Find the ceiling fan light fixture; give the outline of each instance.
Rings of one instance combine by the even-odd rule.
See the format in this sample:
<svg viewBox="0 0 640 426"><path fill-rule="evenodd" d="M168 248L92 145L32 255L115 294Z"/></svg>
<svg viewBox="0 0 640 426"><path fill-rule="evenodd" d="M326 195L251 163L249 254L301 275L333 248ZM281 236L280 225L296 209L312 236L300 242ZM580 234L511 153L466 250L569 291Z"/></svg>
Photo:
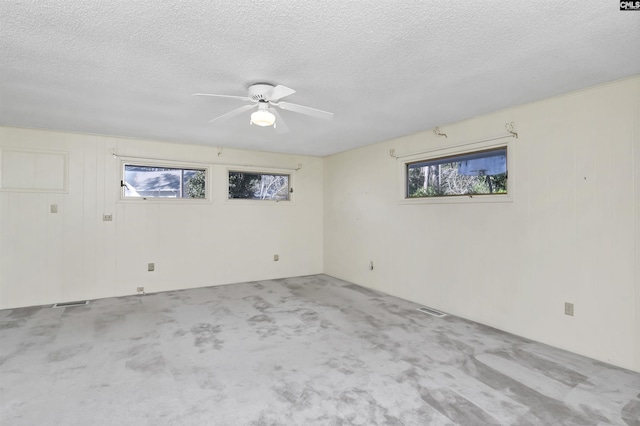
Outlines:
<svg viewBox="0 0 640 426"><path fill-rule="evenodd" d="M327 119L333 119L333 113L288 102L282 102L281 99L297 92L287 87L280 85L274 86L270 84L263 83L259 83L250 86L248 89L248 96L242 96L219 94L194 93L193 96L202 96L219 97L236 99L252 103L232 110L209 121L210 123L225 121L244 113L253 110L250 119L250 125L254 124L263 127L273 126L277 133L281 134L289 132L287 125L279 113L279 109L286 110L318 118Z"/></svg>
<svg viewBox="0 0 640 426"><path fill-rule="evenodd" d="M265 109L260 110L256 111L251 114L251 123L260 126L269 126L274 125L276 118L274 114Z"/></svg>

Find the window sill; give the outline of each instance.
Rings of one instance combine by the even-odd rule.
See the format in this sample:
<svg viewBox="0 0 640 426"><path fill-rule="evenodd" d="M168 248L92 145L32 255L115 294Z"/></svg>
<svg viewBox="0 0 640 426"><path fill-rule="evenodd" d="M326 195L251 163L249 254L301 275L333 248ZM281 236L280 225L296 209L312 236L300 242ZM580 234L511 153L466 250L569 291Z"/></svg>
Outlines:
<svg viewBox="0 0 640 426"><path fill-rule="evenodd" d="M402 205L425 204L457 204L480 203L509 203L513 202L513 196L509 194L497 194L493 195L468 195L452 196L430 197L403 198L398 203Z"/></svg>
<svg viewBox="0 0 640 426"><path fill-rule="evenodd" d="M230 205L252 205L256 206L260 205L267 206L276 206L274 205L283 206L289 206L293 205L293 200L264 200L248 199L234 198L230 199L226 198L223 204Z"/></svg>

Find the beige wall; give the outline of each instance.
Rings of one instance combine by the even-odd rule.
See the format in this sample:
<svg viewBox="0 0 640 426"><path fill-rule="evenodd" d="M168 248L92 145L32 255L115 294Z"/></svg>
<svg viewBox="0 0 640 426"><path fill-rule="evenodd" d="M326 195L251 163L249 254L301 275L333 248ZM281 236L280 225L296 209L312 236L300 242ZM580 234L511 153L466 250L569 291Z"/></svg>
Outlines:
<svg viewBox="0 0 640 426"><path fill-rule="evenodd" d="M68 193L18 192L0 191L0 308L14 307L133 294L139 285L149 292L318 273L322 272L322 158L223 149L220 156L216 148L172 144L78 134L0 127L0 149L52 150L68 153ZM213 201L202 203L123 202L119 200L120 161L112 156L113 151L122 156L147 157L212 164L213 184ZM226 203L226 168L224 164L256 165L277 168L302 168L293 172L294 203ZM147 272L147 262L155 262L156 272ZM102 221L103 213L113 214L113 222ZM50 213L50 204L58 204L58 214ZM273 254L279 254L281 260L273 262Z"/></svg>
<svg viewBox="0 0 640 426"><path fill-rule="evenodd" d="M633 181L635 200L633 214L635 218L635 239L635 257L634 259L635 267L635 342L634 361L632 365L635 370L640 371L640 271L640 118L640 96L639 92L640 82L636 78L635 95L635 101L631 111L635 115L633 121L633 153L634 151ZM633 97L634 86L629 89Z"/></svg>
<svg viewBox="0 0 640 426"><path fill-rule="evenodd" d="M628 368L640 371L640 78L636 77L441 127L447 139L425 132L324 158L263 153L213 148L57 132L0 127L0 147L68 152L68 193L0 192L0 308L133 294L139 285L150 292L323 272L530 338ZM506 203L400 204L400 161L388 155L391 148L397 155L453 146L505 133L504 123L514 121L520 138L511 140L510 178L514 201ZM129 203L118 200L119 162L112 155L159 158L212 165L213 201L199 204ZM225 164L256 165L275 168L302 168L294 174L295 201L291 204L230 204L224 201L226 188ZM564 301L575 303L575 317L564 316ZM103 213L113 213L114 222L102 222ZM156 262L156 272L146 272L147 262ZM50 204L58 204L59 213L50 213ZM280 262L272 261L274 253L280 254Z"/></svg>
<svg viewBox="0 0 640 426"><path fill-rule="evenodd" d="M638 179L640 172L640 78L636 77L441 127L447 138L425 132L324 158L324 269L325 273L530 338L611 363L640 371L640 256L640 195ZM398 155L461 144L506 133L505 123L513 121L521 137L512 140L509 177L513 186L513 203L400 204L400 161L388 155L391 148ZM564 301L575 303L575 317L564 316ZM368 269L369 261L374 261L374 271Z"/></svg>

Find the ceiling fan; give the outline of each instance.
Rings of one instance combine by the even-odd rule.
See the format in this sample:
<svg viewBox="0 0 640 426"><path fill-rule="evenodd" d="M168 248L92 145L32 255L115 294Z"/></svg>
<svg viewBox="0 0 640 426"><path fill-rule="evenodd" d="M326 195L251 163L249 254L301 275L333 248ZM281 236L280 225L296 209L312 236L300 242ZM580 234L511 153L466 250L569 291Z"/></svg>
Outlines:
<svg viewBox="0 0 640 426"><path fill-rule="evenodd" d="M253 109L257 109L251 115L250 124L254 124L260 126L273 126L278 133L287 133L288 129L277 109L278 108L315 117L329 120L333 118L333 113L288 102L282 102L281 99L294 93L296 91L281 85L274 86L267 83L253 84L248 89L248 96L242 96L200 93L193 94L193 96L205 96L237 99L253 103L250 105L245 105L213 119L208 122L222 121L226 120Z"/></svg>

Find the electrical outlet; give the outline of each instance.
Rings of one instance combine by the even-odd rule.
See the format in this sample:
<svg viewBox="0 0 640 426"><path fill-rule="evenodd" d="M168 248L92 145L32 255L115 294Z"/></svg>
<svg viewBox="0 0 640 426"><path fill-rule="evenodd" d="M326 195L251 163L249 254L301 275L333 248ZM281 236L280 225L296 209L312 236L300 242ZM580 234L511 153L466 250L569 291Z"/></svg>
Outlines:
<svg viewBox="0 0 640 426"><path fill-rule="evenodd" d="M148 263L148 271L150 272L155 270L155 264L153 263Z"/></svg>
<svg viewBox="0 0 640 426"><path fill-rule="evenodd" d="M103 214L103 221L112 221L112 214Z"/></svg>
<svg viewBox="0 0 640 426"><path fill-rule="evenodd" d="M573 303L565 302L565 315L572 316L574 316L574 305Z"/></svg>
<svg viewBox="0 0 640 426"><path fill-rule="evenodd" d="M53 213L58 213L58 205L56 204L51 204L50 208L50 212Z"/></svg>
<svg viewBox="0 0 640 426"><path fill-rule="evenodd" d="M275 261L279 261L279 256L278 254L274 254L273 259Z"/></svg>

